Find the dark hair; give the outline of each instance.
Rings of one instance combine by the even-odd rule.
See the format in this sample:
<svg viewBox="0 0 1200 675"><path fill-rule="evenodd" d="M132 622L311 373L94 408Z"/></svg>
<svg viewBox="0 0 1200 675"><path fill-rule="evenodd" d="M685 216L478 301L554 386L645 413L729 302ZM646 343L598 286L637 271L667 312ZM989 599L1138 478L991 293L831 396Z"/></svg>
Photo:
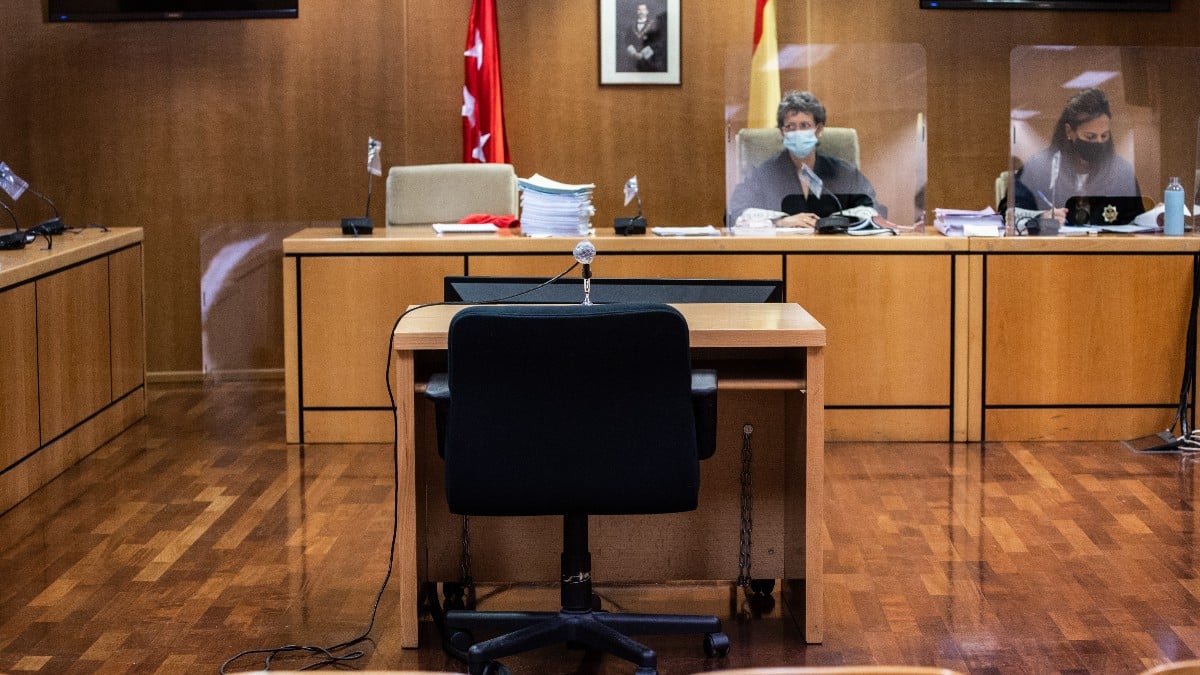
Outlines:
<svg viewBox="0 0 1200 675"><path fill-rule="evenodd" d="M782 98L777 109L777 126L782 128L787 116L797 113L806 113L811 114L816 124L821 125L825 124L826 118L826 112L824 107L816 97L809 91L788 91Z"/></svg>
<svg viewBox="0 0 1200 675"><path fill-rule="evenodd" d="M1066 135L1065 126L1069 124L1075 130L1081 125L1102 116L1112 117L1111 109L1107 98L1102 90L1094 88L1088 88L1080 91L1069 99L1057 123L1051 142L1051 146L1058 150L1065 151L1069 149L1070 143Z"/></svg>

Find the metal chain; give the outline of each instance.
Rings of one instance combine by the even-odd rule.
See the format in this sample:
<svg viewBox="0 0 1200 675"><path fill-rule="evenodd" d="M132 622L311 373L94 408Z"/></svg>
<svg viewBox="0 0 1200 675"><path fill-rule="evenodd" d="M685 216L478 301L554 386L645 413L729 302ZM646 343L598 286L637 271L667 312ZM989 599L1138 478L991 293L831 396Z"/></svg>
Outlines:
<svg viewBox="0 0 1200 675"><path fill-rule="evenodd" d="M739 572L737 582L738 586L744 588L749 587L751 580L751 559L753 518L752 503L752 449L751 440L753 432L753 426L747 422L743 427L741 482L741 513L739 555Z"/></svg>
<svg viewBox="0 0 1200 675"><path fill-rule="evenodd" d="M473 585L473 581L471 569L472 565L470 546L470 537L469 516L462 516L461 545L460 582L464 587L464 591L468 588Z"/></svg>

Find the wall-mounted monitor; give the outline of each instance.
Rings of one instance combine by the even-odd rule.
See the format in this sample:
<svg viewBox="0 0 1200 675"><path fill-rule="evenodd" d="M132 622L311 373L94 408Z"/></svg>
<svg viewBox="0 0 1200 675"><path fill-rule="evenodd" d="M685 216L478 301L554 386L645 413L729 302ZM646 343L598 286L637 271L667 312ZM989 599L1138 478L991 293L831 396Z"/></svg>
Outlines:
<svg viewBox="0 0 1200 675"><path fill-rule="evenodd" d="M1109 10L1134 11L1170 11L1170 0L920 0L920 7L927 9L1019 9L1078 10L1104 11Z"/></svg>
<svg viewBox="0 0 1200 675"><path fill-rule="evenodd" d="M298 18L298 0L47 0L48 20L52 22L175 20L275 18Z"/></svg>

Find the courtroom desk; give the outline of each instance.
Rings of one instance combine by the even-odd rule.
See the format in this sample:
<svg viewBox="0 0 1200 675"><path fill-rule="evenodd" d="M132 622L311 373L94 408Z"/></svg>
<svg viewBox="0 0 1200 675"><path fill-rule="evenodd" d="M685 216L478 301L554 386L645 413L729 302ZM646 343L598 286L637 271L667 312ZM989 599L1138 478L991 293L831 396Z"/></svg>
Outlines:
<svg viewBox="0 0 1200 675"><path fill-rule="evenodd" d="M827 435L830 440L965 440L967 399L966 359L966 267L955 262L968 253L968 240L929 236L867 237L693 237L619 236L603 228L589 238L599 250L592 271L598 277L776 278L785 281L785 300L803 305L828 328L831 346L827 349ZM511 234L435 236L428 227L378 228L372 236L348 237L333 228L311 228L284 239L284 318L287 442L390 442L392 418L383 373L392 322L407 305L442 300L442 278L447 275L509 276L554 276L574 262L571 253L579 238L529 238Z"/></svg>
<svg viewBox="0 0 1200 675"><path fill-rule="evenodd" d="M680 514L590 517L590 546L596 578L606 582L680 580L734 580L738 577L742 454L741 424L752 424L753 523L752 578L783 579L781 594L797 618L803 614L805 640L820 643L823 629L823 566L824 382L825 328L798 304L676 304L688 322L694 365L718 369L719 419L739 422L720 425L716 455L701 463L701 491L698 510ZM399 595L401 645L417 647L418 591L421 582L460 580L461 518L448 513L444 496L442 463L437 454L432 408L418 392L430 373L444 368L447 327L460 305L418 308L401 320L394 334L397 461L397 530L393 568ZM561 518L471 517L470 540L473 579L486 582L558 581L561 544Z"/></svg>
<svg viewBox="0 0 1200 675"><path fill-rule="evenodd" d="M0 361L0 409L5 417L0 440L0 512L5 511L145 415L144 366L145 359L142 242L141 228L117 228L104 232L96 228L56 236L49 251L43 238L19 251L0 251L0 342L7 357Z"/></svg>
<svg viewBox="0 0 1200 675"><path fill-rule="evenodd" d="M971 240L969 269L972 292L968 379L974 383L969 404L970 438L992 440L1118 440L1165 430L1174 416L1183 375L1189 303L1200 244L1198 236L1166 237L1160 235L1106 236L1022 237Z"/></svg>

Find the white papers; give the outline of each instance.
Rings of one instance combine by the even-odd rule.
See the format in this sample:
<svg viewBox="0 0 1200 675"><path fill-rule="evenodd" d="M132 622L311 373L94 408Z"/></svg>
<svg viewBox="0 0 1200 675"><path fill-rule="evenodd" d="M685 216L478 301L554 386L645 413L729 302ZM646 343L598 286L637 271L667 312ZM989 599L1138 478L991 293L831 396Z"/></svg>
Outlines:
<svg viewBox="0 0 1200 675"><path fill-rule="evenodd" d="M490 223L436 223L432 225L434 231L439 235L453 233L493 233L497 232L499 228L494 224Z"/></svg>
<svg viewBox="0 0 1200 675"><path fill-rule="evenodd" d="M692 227L652 227L651 230L655 235L662 236L720 236L720 231L711 225Z"/></svg>
<svg viewBox="0 0 1200 675"><path fill-rule="evenodd" d="M518 177L518 188L523 189L528 188L546 194L575 194L583 192L591 192L595 187L594 183L584 184L568 184L550 179L536 173L528 179Z"/></svg>
<svg viewBox="0 0 1200 675"><path fill-rule="evenodd" d="M1005 227L1003 216L997 213L990 206L980 210L944 209L935 209L935 228L945 236L990 237L1003 236Z"/></svg>
<svg viewBox="0 0 1200 675"><path fill-rule="evenodd" d="M518 187L521 192L521 232L529 236L580 236L587 235L594 209L590 201L595 184L567 184L552 180L537 174L527 179L518 178Z"/></svg>
<svg viewBox="0 0 1200 675"><path fill-rule="evenodd" d="M810 235L814 233L814 228L801 226L791 227L766 227L744 226L736 225L727 229L730 234L736 236L757 236L768 237L790 235Z"/></svg>

